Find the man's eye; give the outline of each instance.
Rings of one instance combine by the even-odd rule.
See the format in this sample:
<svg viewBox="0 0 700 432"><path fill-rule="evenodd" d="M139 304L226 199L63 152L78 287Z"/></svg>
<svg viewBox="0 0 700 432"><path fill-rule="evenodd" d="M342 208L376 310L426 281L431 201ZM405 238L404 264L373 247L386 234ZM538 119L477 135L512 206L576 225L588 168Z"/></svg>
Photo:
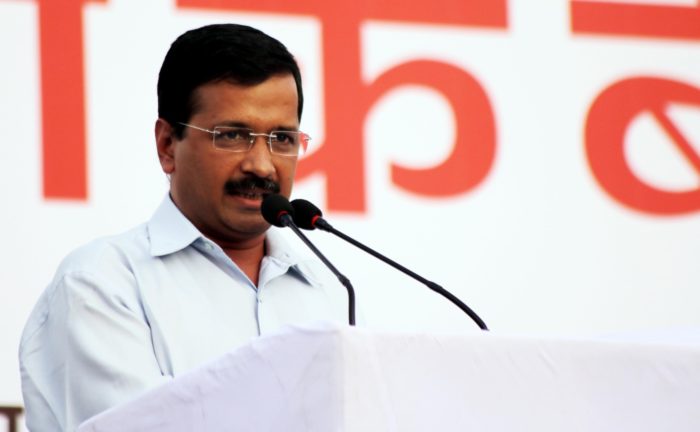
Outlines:
<svg viewBox="0 0 700 432"><path fill-rule="evenodd" d="M294 134L292 133L283 132L275 131L277 132L273 132L275 142L276 141L282 144L294 144L295 142Z"/></svg>
<svg viewBox="0 0 700 432"><path fill-rule="evenodd" d="M231 141L246 140L248 135L245 131L239 130L220 130L220 138Z"/></svg>

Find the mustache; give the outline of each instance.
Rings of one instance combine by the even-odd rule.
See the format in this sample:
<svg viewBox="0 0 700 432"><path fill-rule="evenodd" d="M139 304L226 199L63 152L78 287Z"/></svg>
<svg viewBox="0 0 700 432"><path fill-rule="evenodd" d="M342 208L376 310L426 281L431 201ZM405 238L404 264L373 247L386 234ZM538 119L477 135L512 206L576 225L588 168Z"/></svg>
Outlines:
<svg viewBox="0 0 700 432"><path fill-rule="evenodd" d="M248 193L255 190L259 191L262 190L263 192L276 194L280 192L280 185L275 181L254 176L248 176L240 179L227 181L224 186L226 192L232 194L240 192L244 193Z"/></svg>

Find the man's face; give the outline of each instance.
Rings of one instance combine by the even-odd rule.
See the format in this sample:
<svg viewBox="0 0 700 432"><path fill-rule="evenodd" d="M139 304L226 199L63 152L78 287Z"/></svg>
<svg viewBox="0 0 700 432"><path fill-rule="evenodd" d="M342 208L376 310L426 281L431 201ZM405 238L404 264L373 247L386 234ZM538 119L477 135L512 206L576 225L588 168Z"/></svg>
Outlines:
<svg viewBox="0 0 700 432"><path fill-rule="evenodd" d="M171 125L160 119L156 125L156 136L160 160L164 171L171 176L171 194L176 205L203 234L224 247L236 247L239 243L258 238L270 227L261 216L260 209L262 194L271 192L260 185L252 189L240 187L240 181L248 179L272 181L278 185L280 194L290 197L297 158L271 154L265 137L258 137L250 151L235 153L213 148L211 133L186 127L182 140L173 135ZM259 85L246 86L223 82L208 83L195 90L195 109L188 123L211 131L217 126L237 126L250 128L256 132L268 133L273 130L296 130L299 126L297 113L298 97L294 77L290 74L273 76Z"/></svg>

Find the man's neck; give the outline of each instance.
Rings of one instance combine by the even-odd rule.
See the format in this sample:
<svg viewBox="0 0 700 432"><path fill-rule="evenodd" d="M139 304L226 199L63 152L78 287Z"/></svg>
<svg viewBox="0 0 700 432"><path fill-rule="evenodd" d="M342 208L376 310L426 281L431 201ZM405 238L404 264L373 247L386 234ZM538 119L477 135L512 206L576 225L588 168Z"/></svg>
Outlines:
<svg viewBox="0 0 700 432"><path fill-rule="evenodd" d="M266 252L265 241L264 235L256 239L233 246L229 245L222 245L223 250L227 255L246 275L257 288L260 270L262 260Z"/></svg>

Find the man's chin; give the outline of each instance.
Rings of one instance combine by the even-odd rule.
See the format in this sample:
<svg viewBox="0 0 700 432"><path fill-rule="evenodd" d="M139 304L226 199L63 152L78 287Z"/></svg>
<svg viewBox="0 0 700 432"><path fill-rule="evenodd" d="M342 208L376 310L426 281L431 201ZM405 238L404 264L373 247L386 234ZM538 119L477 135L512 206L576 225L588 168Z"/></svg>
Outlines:
<svg viewBox="0 0 700 432"><path fill-rule="evenodd" d="M270 227L270 224L265 221L259 211L253 213L253 212L246 214L237 214L236 217L229 218L225 221L225 225L232 234L236 236L242 235L248 237L253 237L264 234Z"/></svg>

